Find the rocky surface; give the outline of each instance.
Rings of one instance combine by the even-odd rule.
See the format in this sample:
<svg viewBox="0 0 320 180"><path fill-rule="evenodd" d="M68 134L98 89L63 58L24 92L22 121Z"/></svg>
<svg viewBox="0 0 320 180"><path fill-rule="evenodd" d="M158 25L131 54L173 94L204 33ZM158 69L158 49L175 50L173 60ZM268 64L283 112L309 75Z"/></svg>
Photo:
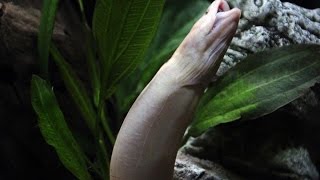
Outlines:
<svg viewBox="0 0 320 180"><path fill-rule="evenodd" d="M212 161L202 160L200 159L189 155L183 152L179 152L175 165L174 178L176 180L195 180L193 179L202 180L216 180L220 179L227 180L240 180L243 178L241 178L229 171L224 168L220 165L216 163L210 162Z"/></svg>
<svg viewBox="0 0 320 180"><path fill-rule="evenodd" d="M291 44L320 44L320 9L309 10L287 2L283 3L279 0L237 0L235 1L230 1L230 4L235 7L239 7L242 11L242 15L237 32L224 58L224 60L217 74L221 75L248 55L274 47L279 47Z"/></svg>
<svg viewBox="0 0 320 180"><path fill-rule="evenodd" d="M310 179L318 180L319 176L316 168L311 161L310 156L307 150L301 147L299 148L290 148L279 151L280 152L269 159L263 159L268 166L259 165L257 164L245 164L246 162L240 159L225 159L223 163L200 159L194 156L189 155L191 152L179 152L175 165L174 178L176 180L229 180L256 179L289 179L293 180Z"/></svg>
<svg viewBox="0 0 320 180"><path fill-rule="evenodd" d="M305 179L310 179L314 180L319 179L320 158L319 157L320 147L318 141L320 137L318 130L320 127L320 122L318 122L320 115L320 89L318 83L300 98L269 115L252 121L244 122L235 122L218 126L210 130L197 138L191 139L181 151L201 159L210 160L212 164L218 164L222 171L228 174L232 172L238 175L234 179L241 177L245 179L292 179L296 180ZM226 71L234 66L248 55L274 47L279 47L292 44L320 44L320 9L308 10L290 3L283 3L278 0L231 0L230 3L234 6L239 7L242 11L242 17L236 34L224 58L224 60L217 74L222 76ZM220 174L212 175L211 171L217 172L214 167L210 170L204 170L186 160L178 155L176 163L176 175L178 172L181 178L184 175L189 178L191 173L195 176L203 171L211 176L209 179L230 179ZM188 167L183 172L180 167Z"/></svg>

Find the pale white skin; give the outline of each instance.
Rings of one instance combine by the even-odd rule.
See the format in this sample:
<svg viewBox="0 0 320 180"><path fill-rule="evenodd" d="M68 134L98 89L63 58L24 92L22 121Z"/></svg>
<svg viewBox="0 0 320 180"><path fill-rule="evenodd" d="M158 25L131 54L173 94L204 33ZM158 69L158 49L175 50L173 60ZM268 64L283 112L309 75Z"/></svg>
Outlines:
<svg viewBox="0 0 320 180"><path fill-rule="evenodd" d="M163 65L151 81L139 96L128 113L124 121L115 143L111 160L110 175L111 180L168 180L173 178L174 163L184 132L191 121L198 102L208 84L216 73L225 52L228 47L237 27L240 16L240 10L235 8L231 10L228 5L224 0L217 0L210 5L206 14L197 21L187 36L167 63Z"/></svg>

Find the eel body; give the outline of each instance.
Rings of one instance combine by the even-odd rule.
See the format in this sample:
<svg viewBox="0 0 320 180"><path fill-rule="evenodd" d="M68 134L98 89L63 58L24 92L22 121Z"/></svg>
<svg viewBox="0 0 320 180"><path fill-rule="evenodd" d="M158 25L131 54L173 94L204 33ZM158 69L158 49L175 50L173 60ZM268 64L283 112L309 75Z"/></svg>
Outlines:
<svg viewBox="0 0 320 180"><path fill-rule="evenodd" d="M215 74L226 51L236 31L240 15L240 10L235 8L230 10L228 4L223 0L215 0L209 7L207 11L196 23L170 59L164 64L145 88L136 100L129 111L118 134L111 159L110 176L110 180L167 180L172 179L175 159L184 133L187 127L190 123L199 100L210 81Z"/></svg>

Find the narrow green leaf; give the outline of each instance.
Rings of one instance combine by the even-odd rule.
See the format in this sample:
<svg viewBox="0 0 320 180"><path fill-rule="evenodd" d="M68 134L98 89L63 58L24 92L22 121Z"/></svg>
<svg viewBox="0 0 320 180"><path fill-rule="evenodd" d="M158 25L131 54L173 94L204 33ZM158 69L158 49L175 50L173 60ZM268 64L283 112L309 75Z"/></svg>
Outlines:
<svg viewBox="0 0 320 180"><path fill-rule="evenodd" d="M142 60L149 45L152 39L160 19L164 0L101 0L97 2L95 12L93 26L94 33L99 45L100 53L100 57L102 57L102 82L106 84L102 87L105 88L105 96L110 96L114 91L116 84L122 79L132 72Z"/></svg>
<svg viewBox="0 0 320 180"><path fill-rule="evenodd" d="M78 2L80 9L82 17L83 24L82 25L85 36L85 43L86 57L86 61L88 69L88 73L90 78L91 86L93 93L93 100L95 107L97 107L99 102L100 92L101 83L100 78L100 70L98 67L98 63L96 54L97 52L96 46L93 33L92 34L92 30L89 26L87 20L83 3L83 0L78 0Z"/></svg>
<svg viewBox="0 0 320 180"><path fill-rule="evenodd" d="M37 76L33 76L31 85L32 105L39 118L39 125L41 132L45 139L48 144L54 147L61 161L67 169L75 175L78 179L83 180L88 180L92 179L87 169L85 160L85 156L80 147L74 138L65 121L63 114L60 109L57 101L52 89L48 83L44 80Z"/></svg>
<svg viewBox="0 0 320 180"><path fill-rule="evenodd" d="M194 136L198 135L207 129L216 125L240 119L251 119L259 117L272 112L301 96L303 93L320 80L320 45L291 45L291 46L274 49L258 53L248 57L231 70L220 80L212 87L206 93L201 101L196 115L196 119L189 130L189 134Z"/></svg>
<svg viewBox="0 0 320 180"><path fill-rule="evenodd" d="M55 18L59 0L44 0L42 10L39 30L38 37L38 44L39 62L39 66L42 76L46 78L48 77L48 68L49 50L51 42L52 35L54 27Z"/></svg>
<svg viewBox="0 0 320 180"><path fill-rule="evenodd" d="M68 91L80 112L84 118L90 130L95 134L96 115L94 110L93 105L82 83L78 78L76 74L72 68L66 61L63 57L59 52L57 48L52 45L50 50L54 60L58 67L63 80L66 87Z"/></svg>

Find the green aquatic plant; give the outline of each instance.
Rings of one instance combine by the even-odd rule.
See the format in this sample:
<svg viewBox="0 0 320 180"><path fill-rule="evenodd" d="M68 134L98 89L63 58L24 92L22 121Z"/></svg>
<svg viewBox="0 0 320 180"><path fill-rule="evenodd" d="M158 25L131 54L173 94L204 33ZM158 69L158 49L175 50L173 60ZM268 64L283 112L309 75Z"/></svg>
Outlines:
<svg viewBox="0 0 320 180"><path fill-rule="evenodd" d="M88 74L92 91L87 91L84 84L77 76L73 68L65 59L51 41L52 31L54 26L55 16L58 6L58 0L44 0L38 39L39 60L40 76L34 75L32 79L31 91L33 107L38 116L39 126L43 136L49 145L53 146L65 167L79 179L92 179L97 176L101 179L109 179L109 164L113 145L115 141L115 135L110 126L112 118L106 110L106 101L116 97L118 104L113 104L120 112L119 117L123 117L127 112L133 101L147 84L164 62L168 60L190 30L195 21L203 14L209 5L207 1L201 0L197 1L187 0L182 5L176 2L167 2L162 18L160 18L165 0L97 0L91 26L87 23L82 0L78 1L81 12L85 37ZM288 47L278 48L250 56L209 87L201 100L196 112L195 119L189 129L186 137L199 135L206 130L219 124L241 119L252 119L267 114L292 101L300 96L320 78L319 57L320 49L319 45L295 45ZM89 129L92 135L94 144L94 158L85 151L75 134L69 127L56 99L53 88L49 80L48 67L49 54L57 66L66 88ZM175 25L172 24L171 18L175 18Z"/></svg>
<svg viewBox="0 0 320 180"><path fill-rule="evenodd" d="M208 127L213 127L219 124L241 119L253 119L270 113L285 105L299 97L312 86L320 80L320 45L292 45L286 47L276 48L257 53L253 55L249 56L228 72L220 79L211 86L207 91L199 104L195 119L188 132L189 135L196 136L208 129Z"/></svg>
<svg viewBox="0 0 320 180"><path fill-rule="evenodd" d="M44 80L37 76L34 76L32 80L32 86L31 90L32 94L32 104L39 118L39 126L43 134L46 139L47 143L54 147L60 159L67 169L68 169L79 179L92 179L87 169L85 156L79 145L76 141L72 134L67 125L63 114L60 108L53 91L50 85Z"/></svg>
<svg viewBox="0 0 320 180"><path fill-rule="evenodd" d="M41 77L34 75L32 79L31 91L32 97L32 104L39 118L40 129L45 139L50 145L54 147L61 161L65 166L69 170L79 179L91 179L92 172L89 172L89 166L95 175L99 175L101 179L108 179L108 173L111 150L106 143L113 144L115 140L114 135L110 128L109 118L105 110L105 102L115 91L116 87L119 82L133 71L142 59L155 33L161 14L164 0L98 0L95 6L92 26L88 25L84 11L84 6L82 0L78 1L82 16L83 28L86 33L85 39L87 51L87 57L88 75L91 79L93 93L89 94L71 66L64 58L51 40L59 0L44 0L38 39L39 63L40 72ZM79 142L76 141L72 132L68 127L62 112L58 104L50 83L48 76L48 66L49 52L60 72L60 74L69 93L95 139L93 140L96 145L96 155L93 161L82 152Z"/></svg>

